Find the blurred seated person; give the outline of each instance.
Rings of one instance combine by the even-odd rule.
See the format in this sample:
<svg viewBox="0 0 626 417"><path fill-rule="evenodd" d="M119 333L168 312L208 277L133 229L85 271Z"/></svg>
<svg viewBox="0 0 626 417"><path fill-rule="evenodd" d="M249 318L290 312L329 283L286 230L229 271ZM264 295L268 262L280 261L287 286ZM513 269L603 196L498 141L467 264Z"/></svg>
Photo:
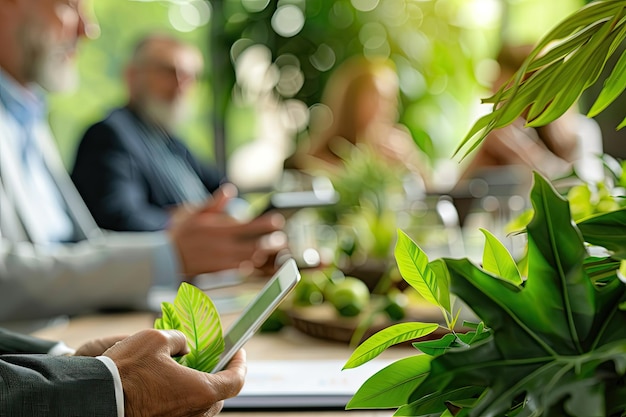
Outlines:
<svg viewBox="0 0 626 417"><path fill-rule="evenodd" d="M601 179L602 171L599 160L596 156L602 152L601 134L595 122L581 115L574 106L558 119L544 126L538 127L525 127L526 119L522 116L509 125L491 132L485 139L465 167L461 175L461 181L485 174L489 179L489 174L498 176L503 175L502 168L514 173L513 177L518 178L523 182L530 182L531 172L536 171L550 179L555 179L569 175L575 167L578 175L586 179ZM497 92L499 88L510 80L533 49L531 45L515 46L504 44L498 54L497 59L500 68L499 75L493 84L493 93Z"/></svg>
<svg viewBox="0 0 626 417"><path fill-rule="evenodd" d="M72 174L72 179L99 226L106 229L121 231L153 231L167 228L176 210L183 206L203 204L224 180L216 168L197 159L174 132L180 122L184 120L188 95L202 69L202 56L197 48L167 35L153 33L139 41L125 70L125 81L128 93L128 103L123 107L115 109L103 120L88 128L78 147Z"/></svg>
<svg viewBox="0 0 626 417"><path fill-rule="evenodd" d="M0 329L0 416L44 416L48 417L67 416L178 416L201 415L207 417L217 415L223 406L223 400L236 396L243 386L246 373L245 352L239 352L224 371L213 374L202 372L180 365L170 358L189 352L185 336L177 331L145 330L129 337L110 337L90 341L75 351L62 343L49 341Z"/></svg>
<svg viewBox="0 0 626 417"><path fill-rule="evenodd" d="M233 186L222 187L215 192L215 199L177 219L167 231L134 233L108 232L98 228L65 169L48 124L45 91L65 91L78 82L75 61L78 43L91 25L84 13L82 1L51 0L34 4L28 0L0 0L0 134L0 321L26 320L81 313L102 309L146 308L150 290L157 286L177 287L182 280L203 273L250 266L260 266L283 247L273 237L281 234L282 218L273 216L261 217L251 230L250 224L241 224L223 215L223 209L234 194Z"/></svg>
<svg viewBox="0 0 626 417"><path fill-rule="evenodd" d="M424 159L407 129L398 123L398 108L399 80L392 62L383 58L367 58L363 56L354 56L343 62L331 75L324 89L321 102L329 111L322 120L312 120L309 136L303 140L294 153L286 162L285 167L306 171L325 170L333 172L341 169L354 146L362 144L370 146L373 151L390 164L402 166L409 172L415 174L421 181L425 180Z"/></svg>

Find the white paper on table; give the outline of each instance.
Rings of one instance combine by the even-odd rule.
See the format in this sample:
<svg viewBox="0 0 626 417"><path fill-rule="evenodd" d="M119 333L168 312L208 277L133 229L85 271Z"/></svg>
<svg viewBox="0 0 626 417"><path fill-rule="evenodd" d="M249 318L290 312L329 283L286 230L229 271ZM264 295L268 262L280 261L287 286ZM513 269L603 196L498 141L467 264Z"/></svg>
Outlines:
<svg viewBox="0 0 626 417"><path fill-rule="evenodd" d="M249 361L246 381L240 396L250 395L261 396L266 395L270 396L299 395L353 395L366 380L378 371L393 362L389 360L375 359L356 368L341 370L346 361L336 360L321 360Z"/></svg>

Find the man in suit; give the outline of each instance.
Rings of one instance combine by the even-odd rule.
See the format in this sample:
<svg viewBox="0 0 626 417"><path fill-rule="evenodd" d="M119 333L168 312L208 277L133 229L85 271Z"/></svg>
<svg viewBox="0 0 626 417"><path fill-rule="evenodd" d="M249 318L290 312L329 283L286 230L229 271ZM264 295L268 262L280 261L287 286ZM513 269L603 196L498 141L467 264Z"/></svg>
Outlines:
<svg viewBox="0 0 626 417"><path fill-rule="evenodd" d="M92 341L74 352L63 344L32 338L0 329L0 416L92 416L96 417L125 416L213 416L219 413L225 399L235 396L242 388L246 372L245 352L240 351L231 361L227 369L216 374L209 374L184 367L172 360L171 356L186 353L187 346L184 335L177 331L146 330L126 338L111 338Z"/></svg>
<svg viewBox="0 0 626 417"><path fill-rule="evenodd" d="M125 78L128 94L128 103L123 107L115 109L103 120L88 128L78 147L72 174L72 179L99 226L106 229L121 231L150 231L166 229L176 208L185 205L203 204L211 192L215 191L223 179L215 168L198 160L173 132L184 119L187 108L187 96L202 68L202 57L199 50L169 35L152 34L139 41L125 70Z"/></svg>
<svg viewBox="0 0 626 417"><path fill-rule="evenodd" d="M260 265L284 245L284 235L276 235L282 226L280 217L268 216L247 224L242 224L224 213L224 207L233 195L233 187L221 187L214 195L214 199L200 208L190 210L179 216L165 232L141 233L110 233L98 228L64 168L47 125L43 90L63 90L75 81L74 57L76 45L88 26L79 10L81 0L0 0L0 321L24 319L82 312L89 309L145 307L148 290L156 285L178 286L180 281L201 273L236 268L256 262Z"/></svg>

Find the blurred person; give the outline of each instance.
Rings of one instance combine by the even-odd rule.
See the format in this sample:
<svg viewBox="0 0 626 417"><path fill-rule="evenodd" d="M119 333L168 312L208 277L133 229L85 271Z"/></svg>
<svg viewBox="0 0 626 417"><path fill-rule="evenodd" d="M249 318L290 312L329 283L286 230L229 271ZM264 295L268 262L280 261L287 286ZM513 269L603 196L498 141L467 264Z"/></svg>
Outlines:
<svg viewBox="0 0 626 417"><path fill-rule="evenodd" d="M125 81L129 99L125 106L113 110L107 117L88 128L79 144L71 177L99 227L119 231L152 231L165 229L169 226L177 208L187 205L202 205L224 180L216 168L198 160L173 132L185 118L188 107L187 96L202 68L202 56L197 48L165 34L152 34L139 41L125 70Z"/></svg>
<svg viewBox="0 0 626 417"><path fill-rule="evenodd" d="M219 413L223 405L223 400L237 395L243 386L246 373L245 351L241 351L232 359L225 370L214 374L204 373L180 365L170 357L187 353L188 349L184 334L177 331L146 330L127 337L113 337L94 340L85 344L75 351L60 343L36 338L0 329L0 416L127 416L213 416Z"/></svg>
<svg viewBox="0 0 626 417"><path fill-rule="evenodd" d="M214 199L203 206L180 214L166 232L122 233L105 232L98 228L64 168L47 124L43 89L51 91L63 90L76 82L74 55L78 41L89 27L81 7L81 0L0 0L0 321L49 317L61 314L73 314L101 308L145 308L149 290L155 286L177 286L181 281L202 273L234 268L262 265L284 246L283 219L274 215L261 218L253 224L243 224L224 214L224 207L235 194L234 186L223 186L215 192Z"/></svg>
<svg viewBox="0 0 626 417"><path fill-rule="evenodd" d="M532 171L536 171L551 179L556 179L570 174L574 168L584 180L602 180L602 169L597 156L602 153L601 134L595 122L583 116L574 106L553 122L541 127L527 127L524 114L509 125L491 132L485 139L466 166L461 176L462 181L493 171L502 174L501 167L515 171L523 182L530 182ZM508 83L534 48L532 45L515 45L503 44L496 58L500 68L499 75L492 85L494 94L503 84Z"/></svg>
<svg viewBox="0 0 626 417"><path fill-rule="evenodd" d="M307 171L319 169L334 171L341 169L354 146L364 144L371 147L373 151L390 164L400 166L419 177L422 181L427 179L424 159L407 129L398 123L398 110L399 80L392 62L388 59L354 56L343 62L331 75L324 89L321 101L329 110L328 120L313 120L309 137L302 142L286 163L286 167Z"/></svg>

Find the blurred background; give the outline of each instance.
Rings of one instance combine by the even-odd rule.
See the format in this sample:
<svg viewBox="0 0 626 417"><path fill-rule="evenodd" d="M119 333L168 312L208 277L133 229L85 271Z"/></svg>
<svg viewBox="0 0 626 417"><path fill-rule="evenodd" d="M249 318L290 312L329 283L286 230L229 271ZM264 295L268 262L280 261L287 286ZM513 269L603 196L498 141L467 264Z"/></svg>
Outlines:
<svg viewBox="0 0 626 417"><path fill-rule="evenodd" d="M125 103L122 68L136 39L153 30L170 31L199 46L205 57L205 72L193 94L187 123L181 125L180 135L199 156L215 163L243 189L263 188L274 183L284 160L307 133L309 122L319 108L320 95L329 76L344 60L353 55L389 57L396 66L400 82L399 121L407 127L414 141L427 158L430 170L443 185L454 182L457 162L450 162L452 151L482 110L479 99L489 95L489 86L498 72L494 58L502 42L517 44L533 43L558 21L582 5L582 0L435 0L168 0L88 0L89 11L99 20L100 32L97 38L83 42L79 56L81 85L74 93L53 96L51 100L51 123L66 165L71 166L77 142L88 125L102 118L112 107Z"/></svg>
<svg viewBox="0 0 626 417"><path fill-rule="evenodd" d="M331 205L289 211L286 227L292 252L305 272L292 303L322 309L331 299L341 315L356 316L364 309L372 317L382 312L392 320L404 319L406 300L399 301L407 292L392 257L398 230L405 231L432 260L438 257L465 257L479 262L485 240L482 227L500 240L524 269L525 236L511 232L523 230L529 219L528 183L505 165L469 182L463 190L456 189L464 167L452 153L478 117L491 109L480 100L489 96L501 73L496 59L502 46L530 46L563 19L586 3L581 0L88 0L88 11L99 21L99 33L81 44L79 54L80 86L74 93L51 96L50 121L67 167L72 167L76 147L87 126L103 118L113 108L126 103L122 72L136 41L149 32L166 31L200 47L206 65L192 93L188 114L177 133L200 158L216 165L245 194L300 191L328 191L328 182L340 198ZM394 97L392 122L403 129L385 131L409 138L410 148L385 149L391 137L374 133L374 148L354 147L343 165L309 177L285 169L287 160L323 127L330 107L323 104L325 87L341 85L330 76L357 57L390 61L397 75L397 109ZM593 184L563 183L576 219L625 205L626 199L617 196L626 194L626 164L614 162L610 180L604 184L604 169L595 148L583 165L601 164ZM623 116L624 104L618 100L596 118L602 135L575 129L581 143L590 143L595 136L604 142L604 151L619 159L626 159L625 131L614 131ZM361 333L355 330L358 320L330 336L326 320L314 328L312 318L336 317L335 310L290 315L292 323L319 337L359 340L373 319L365 320ZM384 296L372 304L364 297L348 311L336 305L336 297L327 295L345 279L357 277L372 294ZM578 110L583 114L597 92L582 97ZM356 93L345 93L355 99L353 109L368 100ZM340 154L329 148L332 158L342 159ZM400 166L409 159L408 173Z"/></svg>

